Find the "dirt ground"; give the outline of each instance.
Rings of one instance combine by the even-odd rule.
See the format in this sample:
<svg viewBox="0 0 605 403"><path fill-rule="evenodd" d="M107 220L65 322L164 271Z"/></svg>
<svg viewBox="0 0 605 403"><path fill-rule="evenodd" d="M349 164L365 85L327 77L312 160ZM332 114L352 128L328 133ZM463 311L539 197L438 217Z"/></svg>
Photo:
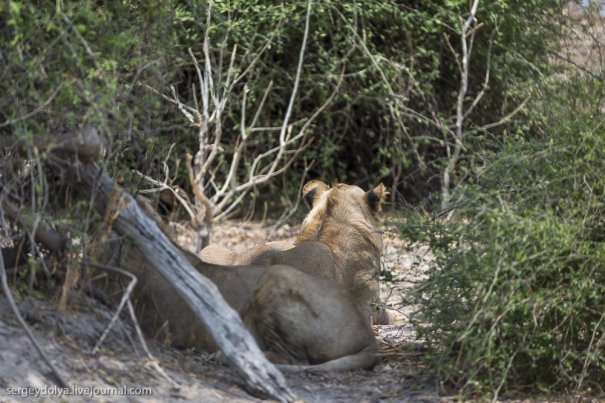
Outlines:
<svg viewBox="0 0 605 403"><path fill-rule="evenodd" d="M90 352L113 313L105 306L86 296L78 296L67 313L58 314L55 305L43 299L29 298L19 303L20 310L33 329L37 339L70 384L79 388L78 396L47 395L35 397L35 393L53 386L51 375L9 310L5 298L0 298L0 401L26 401L163 402L170 401L237 402L259 401L247 393L238 383L237 374L227 366L203 353L170 349L149 342L149 346L155 358L172 382L163 377L145 356L126 316L111 332L99 353L93 356ZM385 225L383 267L392 273L392 281L383 283L380 293L389 308L392 324L374 327L381 349L382 360L374 370L324 374L285 374L288 384L298 398L308 402L404 402L439 401L434 382L421 365L422 344L417 340L406 316L414 309L406 301L406 289L422 275L422 270L412 264L415 254L423 251L407 252L394 227ZM227 222L214 227L211 242L221 244L237 251L265 241L292 240L299 228L286 225L277 230L257 223ZM180 243L191 244L190 232L180 231ZM126 388L135 388L128 391L136 394L125 396ZM112 391L123 395L106 395ZM91 396L94 387L98 395ZM39 388L29 390L13 388ZM152 395L140 395L150 391Z"/></svg>

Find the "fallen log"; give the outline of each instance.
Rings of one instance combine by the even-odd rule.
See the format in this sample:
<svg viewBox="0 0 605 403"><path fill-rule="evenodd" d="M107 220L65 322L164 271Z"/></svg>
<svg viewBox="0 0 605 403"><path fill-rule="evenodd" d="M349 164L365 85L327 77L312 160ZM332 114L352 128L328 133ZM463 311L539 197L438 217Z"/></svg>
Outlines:
<svg viewBox="0 0 605 403"><path fill-rule="evenodd" d="M182 298L206 327L217 345L226 357L242 375L244 382L251 393L284 401L293 401L294 397L281 373L265 357L235 311L227 304L215 285L195 270L189 262L166 236L138 205L131 195L115 184L109 176L103 174L101 169L95 162L101 154L101 142L96 129L86 126L81 132L58 135L34 139L33 145L40 151L47 151L50 157L47 161L47 166L73 174L73 183L79 183L84 191L94 199L94 206L108 221L116 232L127 236L146 258L150 267L166 280ZM65 248L65 243L39 225L34 236L51 250L62 252ZM31 144L21 140L16 141L10 137L0 137L0 146L22 155ZM18 221L17 208L4 200L1 206L7 215ZM25 227L30 222L17 222Z"/></svg>
<svg viewBox="0 0 605 403"><path fill-rule="evenodd" d="M205 325L217 345L226 357L242 375L247 386L253 393L283 401L292 401L294 396L288 387L282 374L265 357L235 311L226 302L215 285L196 271L189 262L158 227L154 221L146 215L131 195L113 182L109 176L105 175L97 164L93 163L88 165L76 164L71 167L83 188L93 195L95 209L112 222L112 228L117 232L128 237L146 258L151 266L173 286L175 291L186 301L189 306Z"/></svg>

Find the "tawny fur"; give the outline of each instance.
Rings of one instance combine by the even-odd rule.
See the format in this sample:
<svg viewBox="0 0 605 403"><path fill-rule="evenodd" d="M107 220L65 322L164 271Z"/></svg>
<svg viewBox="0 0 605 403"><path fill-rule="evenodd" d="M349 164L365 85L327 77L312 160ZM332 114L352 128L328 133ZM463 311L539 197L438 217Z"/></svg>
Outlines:
<svg viewBox="0 0 605 403"><path fill-rule="evenodd" d="M382 184L367 192L356 186L339 183L334 184L331 188L323 182L315 180L307 183L303 189L303 197L312 209L303 222L301 232L291 248L277 247L271 244L262 245L237 254L221 246L211 245L201 251L199 255L202 260L213 263L237 265L250 264L288 264L308 274L337 282L345 287L368 316L372 315L373 323L388 323L388 317L384 311L376 311L373 307L379 305L379 287L380 255L382 248L382 235L377 229L377 215L387 194L386 188Z"/></svg>
<svg viewBox="0 0 605 403"><path fill-rule="evenodd" d="M216 284L225 299L238 313L260 347L271 361L280 364L284 370L336 371L341 370L370 369L375 365L377 348L375 337L363 313L354 302L348 292L332 282L311 276L286 265L261 265L228 267L205 263L193 254L181 249L193 267ZM169 283L155 271L150 269L143 256L134 248L122 251L124 259L120 264L138 277L139 281L134 291L137 315L143 329L149 335L176 347L201 349L214 352L217 348L203 324ZM150 215L166 230L160 219L149 207L139 201ZM278 249L284 245L273 244Z"/></svg>
<svg viewBox="0 0 605 403"><path fill-rule="evenodd" d="M182 251L194 267L203 275L215 283L230 306L236 310L262 350L271 361L284 365L284 370L336 371L341 370L370 369L375 365L377 348L375 337L364 316L346 291L331 282L313 277L287 266L244 266L228 267L204 263L192 253ZM144 259L133 250L129 254L128 268L136 267L139 281L135 291L136 307L141 326L147 333L176 347L201 349L214 352L217 348L203 324L193 313L187 304L163 278L143 264Z"/></svg>

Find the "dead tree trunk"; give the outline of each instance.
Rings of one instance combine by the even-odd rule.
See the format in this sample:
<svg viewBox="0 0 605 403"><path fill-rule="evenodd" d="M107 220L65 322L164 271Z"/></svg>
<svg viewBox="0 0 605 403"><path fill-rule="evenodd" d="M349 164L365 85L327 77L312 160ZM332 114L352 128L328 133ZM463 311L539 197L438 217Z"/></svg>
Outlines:
<svg viewBox="0 0 605 403"><path fill-rule="evenodd" d="M116 215L112 226L118 233L128 236L147 259L151 266L163 276L186 301L191 308L202 321L223 353L242 374L247 384L253 391L284 401L292 400L293 396L288 388L282 375L265 357L235 311L226 303L216 286L196 271L187 260L150 218L144 212L130 195L118 186L107 176L102 174L101 169L95 164L78 166L78 174L84 187L90 191L96 190L95 207L101 214L105 214L111 200L116 202Z"/></svg>
<svg viewBox="0 0 605 403"><path fill-rule="evenodd" d="M293 401L294 396L288 387L282 374L268 361L244 326L239 316L226 302L215 285L195 270L188 261L160 229L152 219L146 215L131 195L115 184L109 176L105 175L96 163L86 164L97 159L99 152L90 158L82 158L82 151L91 147L98 150L100 146L98 134L91 128L86 128L81 136L72 141L63 141L59 151L75 153L83 164L79 162L73 164L64 160L58 164L63 169L67 168L73 172L75 181L79 181L83 188L94 196L95 209L110 220L117 232L130 238L135 245L147 259L150 266L168 281L205 325L217 345L227 358L242 375L247 386L251 392L283 401Z"/></svg>

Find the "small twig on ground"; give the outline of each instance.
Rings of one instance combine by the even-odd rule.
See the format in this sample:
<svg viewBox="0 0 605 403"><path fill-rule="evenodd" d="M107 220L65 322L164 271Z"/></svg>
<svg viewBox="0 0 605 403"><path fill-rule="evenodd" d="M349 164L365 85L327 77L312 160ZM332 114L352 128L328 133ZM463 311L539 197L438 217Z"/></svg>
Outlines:
<svg viewBox="0 0 605 403"><path fill-rule="evenodd" d="M131 279L131 281L128 286L123 295L117 310L101 337L93 349L91 354L95 354L100 345L119 316L123 308L124 304L126 304L127 308L138 338L145 353L150 361L153 368L164 378L171 383L173 388L179 388L180 386L169 376L165 372L158 363L156 358L151 353L148 347L136 318L134 308L130 299L130 295L137 282L136 276L125 270L112 266L91 262L85 262L85 265L99 269L111 271L121 274Z"/></svg>
<svg viewBox="0 0 605 403"><path fill-rule="evenodd" d="M127 277L131 280L127 287L115 312L110 322L103 332L101 336L95 345L91 352L93 355L97 353L100 346L113 326L117 320L121 312L129 298L137 282L137 278L133 274L121 269L96 263L92 262L84 262L85 265L96 268L116 272L123 275Z"/></svg>
<svg viewBox="0 0 605 403"><path fill-rule="evenodd" d="M17 306L12 296L8 283L3 258L0 253L0 274L3 291L11 308L15 315L19 323L25 331L28 337L42 358L46 363L50 369L56 380L56 384L63 388L68 388L69 384L53 364L48 356L38 343L29 327L21 315Z"/></svg>
<svg viewBox="0 0 605 403"><path fill-rule="evenodd" d="M157 359L152 355L148 347L141 330L137 320L132 302L128 298L127 303L127 307L137 335L145 353L150 361L153 368L164 378L171 383L173 388L177 389L181 386L171 378L163 369L159 364Z"/></svg>

